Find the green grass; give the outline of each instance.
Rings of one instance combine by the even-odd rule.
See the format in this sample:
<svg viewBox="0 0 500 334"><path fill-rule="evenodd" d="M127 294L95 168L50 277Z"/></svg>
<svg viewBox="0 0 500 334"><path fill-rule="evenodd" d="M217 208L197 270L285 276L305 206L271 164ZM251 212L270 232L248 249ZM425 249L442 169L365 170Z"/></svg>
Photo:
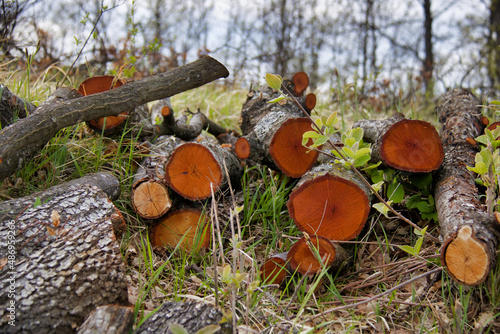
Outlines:
<svg viewBox="0 0 500 334"><path fill-rule="evenodd" d="M429 285L426 277L390 293L390 289L434 268L439 250L434 244L424 244L420 257L411 257L399 249L397 245L414 245L416 238L411 228L372 212L368 219L367 227L357 240L344 246L353 250L354 259L341 270L333 272L325 269L317 277L305 279L296 274L288 280L284 289L261 283L258 269L270 255L287 250L302 235L288 215L286 203L296 181L261 166L246 166L241 185L233 185L235 200L228 196L215 200L231 214L218 214L221 229L214 231L221 236L222 244L218 242L208 251L188 252L181 249L169 250L153 249L148 239L148 224L136 215L130 203L130 189L135 170L145 154L134 135L128 130L110 137L90 132L85 125L79 124L60 131L40 153L21 170L3 182L0 188L0 196L3 200L27 195L65 181L98 171L110 171L121 180L122 195L115 203L127 221L128 229L120 242L135 302L136 324L140 323L165 300L199 299L212 303L223 309L229 321L252 328L257 332L293 325L302 333L324 333L393 332L397 330L410 333L440 333L443 329L458 333L471 331L480 317L489 315L497 321L500 311L500 269L495 268L486 282L477 288L459 286L444 273ZM381 111L361 98L357 86L340 83L320 99L314 115L325 115L337 110L345 129L361 118L382 118L396 111L436 122L430 107L418 96L406 101L401 98ZM176 113L188 108L193 111L199 109L217 123L237 130L239 113L248 92L244 89L229 89L219 84L210 84L172 97L172 104ZM49 73L35 74L30 70L10 70L7 63L0 67L0 77L11 90L28 101L39 102L47 98L55 85ZM374 296L381 296L370 303L349 307ZM485 330L492 332L493 321L485 322ZM206 201L206 210L210 213L211 201ZM328 314L334 307L340 310ZM228 264L230 271L223 272ZM238 236L238 222L241 232Z"/></svg>

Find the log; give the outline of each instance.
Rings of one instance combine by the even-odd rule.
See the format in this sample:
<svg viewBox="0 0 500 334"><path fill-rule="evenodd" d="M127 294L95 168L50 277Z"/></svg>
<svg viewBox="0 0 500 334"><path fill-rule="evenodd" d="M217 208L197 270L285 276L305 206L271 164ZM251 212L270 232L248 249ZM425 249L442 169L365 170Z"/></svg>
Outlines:
<svg viewBox="0 0 500 334"><path fill-rule="evenodd" d="M325 237L330 240L345 241L355 238L362 230L366 222L370 208L371 193L365 183L353 172L337 164L325 163L314 167L303 176L292 190L287 205L290 216L300 230L310 235Z"/></svg>
<svg viewBox="0 0 500 334"><path fill-rule="evenodd" d="M227 77L229 74L226 68L216 60L208 56L204 56L198 60L164 73L159 74L135 81L108 91L94 94L63 103L56 103L41 112L36 112L31 115L0 131L0 181L24 166L60 129L82 122L109 116L115 116L151 101L162 99L205 84L222 77Z"/></svg>
<svg viewBox="0 0 500 334"><path fill-rule="evenodd" d="M0 122L1 128L5 128L17 120L26 117L33 112L37 107L31 103L25 101L16 95L11 92L8 87L2 84L0 87L1 96L0 99Z"/></svg>
<svg viewBox="0 0 500 334"><path fill-rule="evenodd" d="M289 275L289 271L287 261L287 256L288 252L284 252L275 254L266 260L260 269L260 275L264 284L276 284L280 285L285 279Z"/></svg>
<svg viewBox="0 0 500 334"><path fill-rule="evenodd" d="M140 216L146 219L155 219L164 216L168 211L172 205L172 201L170 197L168 188L165 179L165 165L175 148L184 142L175 136L160 136L149 148L150 152L150 156L145 158L139 167L135 175L132 183L131 202L134 209Z"/></svg>
<svg viewBox="0 0 500 334"><path fill-rule="evenodd" d="M99 172L94 174L88 175L80 178L65 182L42 191L34 193L26 197L0 202L0 221L4 221L14 219L23 212L34 205L37 200L41 203L44 203L52 198L59 196L63 196L71 187L77 187L86 185L93 186L101 190L113 201L118 199L121 191L120 186L120 182L116 177L109 173L105 172Z"/></svg>
<svg viewBox="0 0 500 334"><path fill-rule="evenodd" d="M117 77L110 75L103 75L101 76L96 76L85 79L80 85L78 91L82 96L86 96L107 91L122 86L125 82L125 81ZM94 119L87 121L86 124L93 130L98 133L110 134L122 129L129 114L129 111L125 111L116 116L111 116Z"/></svg>
<svg viewBox="0 0 500 334"><path fill-rule="evenodd" d="M121 306L117 305L98 306L87 318L83 324L77 329L77 334L129 334L132 330L134 322L134 311L132 307Z"/></svg>
<svg viewBox="0 0 500 334"><path fill-rule="evenodd" d="M140 325L133 334L143 334L172 333L168 330L172 324L176 324L180 325L189 333L195 333L201 329L220 328L209 333L225 334L229 334L233 333L232 322L225 319L221 311L209 304L198 303L191 301L185 302L166 302L150 317Z"/></svg>
<svg viewBox="0 0 500 334"><path fill-rule="evenodd" d="M0 226L0 259L8 259L0 271L0 291L10 291L0 295L0 333L74 333L76 328L82 324L89 313L98 306L112 304L129 306L123 258L112 229L113 220L123 220L119 212L109 200L105 193L93 186L70 186L63 195L53 197L45 203L28 209L14 220L4 220ZM8 306L15 308L13 314L8 310ZM10 326L9 321L15 321L15 326Z"/></svg>
<svg viewBox="0 0 500 334"><path fill-rule="evenodd" d="M312 235L310 236L306 236L298 240L292 246L288 252L286 259L290 266L292 273L296 271L303 275L311 276L321 272L324 266L331 270L339 269L347 260L349 256L348 252L338 245L333 243L324 237ZM314 254L317 250L321 259L321 263ZM313 251L312 247L316 248Z"/></svg>
<svg viewBox="0 0 500 334"><path fill-rule="evenodd" d="M202 211L194 208L186 208L170 212L163 218L154 224L151 230L151 235L150 239L153 246L160 247L166 247L172 249L178 246L183 249L190 252L209 248L211 239L210 220Z"/></svg>
<svg viewBox="0 0 500 334"><path fill-rule="evenodd" d="M443 240L441 251L441 261L451 277L461 284L470 285L477 285L485 281L489 273L494 266L496 257L495 252L497 240L491 225L496 223L494 216L486 213L482 208L473 172L467 170L467 166L475 166L475 160L476 148L468 143L467 138L475 138L483 133L485 125L482 121L482 117L479 102L473 94L463 89L454 89L444 94L441 98L441 102L437 109L440 122L442 126L441 134L445 155L435 188L435 197L441 236Z"/></svg>
<svg viewBox="0 0 500 334"><path fill-rule="evenodd" d="M441 141L438 133L433 125L425 121L405 119L402 114L398 113L387 119L383 120L361 120L355 123L353 127L361 127L364 131L364 141L372 143L372 161L381 161L387 166L397 169L410 172L431 172L437 170L440 166L443 160L444 155Z"/></svg>
<svg viewBox="0 0 500 334"><path fill-rule="evenodd" d="M240 162L232 151L223 147L209 137L200 137L199 142L189 142L179 145L174 151L170 157L165 167L165 179L170 188L183 197L190 200L200 200L208 198L212 195L212 186L214 192L226 189L230 182L234 188L238 186L243 172ZM228 175L224 171L227 167Z"/></svg>
<svg viewBox="0 0 500 334"><path fill-rule="evenodd" d="M293 75L291 82L293 83L292 87L292 91L295 96L298 97L302 96L304 92L307 88L309 85L309 79L308 75L304 72L298 72Z"/></svg>

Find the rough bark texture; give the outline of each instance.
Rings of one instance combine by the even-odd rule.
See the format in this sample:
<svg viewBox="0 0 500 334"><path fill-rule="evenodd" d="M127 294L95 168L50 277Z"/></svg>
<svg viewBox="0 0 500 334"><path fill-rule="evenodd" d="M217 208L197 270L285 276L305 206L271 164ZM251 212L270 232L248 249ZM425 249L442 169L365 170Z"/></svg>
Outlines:
<svg viewBox="0 0 500 334"><path fill-rule="evenodd" d="M15 220L4 220L0 226L0 259L13 257L13 261L6 264L0 271L0 290L13 292L0 294L0 333L74 333L76 328L81 325L88 314L98 306L111 304L128 305L128 297L124 265L112 228L113 220L124 220L103 191L91 186L70 186L64 194L55 196L45 203L25 211ZM10 311L6 308L14 302L15 308L15 327L8 324ZM58 212L59 218L54 216L53 209Z"/></svg>
<svg viewBox="0 0 500 334"><path fill-rule="evenodd" d="M462 89L455 89L444 94L441 99L441 104L437 109L442 127L441 135L445 156L435 189L436 206L440 225L440 232L444 242L441 253L443 265L447 267L448 271L452 277L461 283L475 285L484 281L495 262L495 252L497 241L492 231L488 226L494 219L483 211L475 181L475 176L473 172L467 170L466 166L474 166L475 162L474 158L477 151L474 146L468 143L467 138L474 138L483 133L484 125L481 119L481 112L478 101L472 93ZM488 263L480 269L480 274L469 275L477 264L475 258L476 254L469 253L467 247L461 250L462 258L452 260L456 263L461 260L461 265L458 272L454 269L450 271L450 264L447 260L447 252L456 247L462 247L459 241L465 238L482 248Z"/></svg>
<svg viewBox="0 0 500 334"><path fill-rule="evenodd" d="M169 71L132 82L112 90L83 97L66 102L56 103L42 112L38 110L31 115L0 131L0 181L25 165L26 161L30 159L61 129L81 122L108 116L116 115L135 108L150 101L158 100L202 85L222 77L227 77L229 74L226 68L216 60L207 55L194 62Z"/></svg>
<svg viewBox="0 0 500 334"><path fill-rule="evenodd" d="M80 328L78 329L77 334L128 334L131 332L134 322L134 311L132 307L128 307L116 305L107 305L98 307L90 314Z"/></svg>
<svg viewBox="0 0 500 334"><path fill-rule="evenodd" d="M261 119L270 113L280 111L290 115L294 115L296 117L302 117L305 115L295 103L288 101L284 104L276 103L269 103L267 102L279 96L277 93L268 87L268 88L262 91L250 91L247 96L247 100L243 105L239 121L241 130L243 135L247 135L252 132L256 124L260 122Z"/></svg>
<svg viewBox="0 0 500 334"><path fill-rule="evenodd" d="M179 324L189 333L195 333L199 330L209 326L220 326L219 330L209 333L226 334L232 333L232 328L231 321L224 321L222 312L213 306L208 304L198 303L191 301L185 302L165 302L155 314L150 317L140 326L136 329L135 334L145 334L172 333L169 329L172 324Z"/></svg>
<svg viewBox="0 0 500 334"><path fill-rule="evenodd" d="M4 85L0 85L1 98L0 99L0 122L2 129L8 126L14 122L14 120L24 118L29 114L31 114L36 108L36 106L28 102L26 102L19 97L14 94Z"/></svg>
<svg viewBox="0 0 500 334"><path fill-rule="evenodd" d="M42 191L34 193L26 197L0 202L0 221L14 219L25 210L33 206L33 205L38 198L41 204L57 196L64 196L70 187L75 187L87 185L95 186L101 190L113 201L118 199L120 195L120 182L116 177L109 173L105 172L94 173L80 178L65 182Z"/></svg>

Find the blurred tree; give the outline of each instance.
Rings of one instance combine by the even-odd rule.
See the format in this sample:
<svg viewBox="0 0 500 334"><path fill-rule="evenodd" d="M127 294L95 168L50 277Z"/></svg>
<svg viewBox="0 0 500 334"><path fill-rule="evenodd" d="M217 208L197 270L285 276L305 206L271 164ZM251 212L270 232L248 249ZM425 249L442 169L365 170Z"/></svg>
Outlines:
<svg viewBox="0 0 500 334"><path fill-rule="evenodd" d="M0 7L0 51L3 56L11 57L11 51L14 49L21 49L14 37L15 31L21 21L22 20L26 19L25 15L29 8L36 4L40 0L1 0Z"/></svg>
<svg viewBox="0 0 500 334"><path fill-rule="evenodd" d="M488 69L488 74L490 82L490 86L500 90L500 0L492 0L489 7L490 11L489 20L489 31L488 35L487 42Z"/></svg>

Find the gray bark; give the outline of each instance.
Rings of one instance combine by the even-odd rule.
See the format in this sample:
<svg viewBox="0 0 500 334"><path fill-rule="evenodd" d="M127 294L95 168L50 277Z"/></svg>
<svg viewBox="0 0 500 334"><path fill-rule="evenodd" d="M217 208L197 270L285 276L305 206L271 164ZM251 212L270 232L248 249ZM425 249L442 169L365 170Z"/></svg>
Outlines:
<svg viewBox="0 0 500 334"><path fill-rule="evenodd" d="M466 283L473 285L478 284L486 279L490 270L494 265L497 240L492 230L488 226L494 221L494 217L489 215L483 210L475 180L474 172L469 171L466 167L475 165L475 156L477 149L467 142L467 138L474 138L483 133L484 127L481 118L481 110L478 106L479 102L473 94L463 89L455 89L444 94L441 98L441 104L437 109L442 126L441 137L445 154L444 160L439 173L435 190L435 197L441 236L444 242L441 253L443 266L447 266L446 257L447 248L454 240L461 228L469 225L472 230L472 238L483 246L490 263L490 268L482 268L484 275L476 281ZM452 277L461 282L461 274L448 271ZM468 257L467 249L463 249L464 258ZM462 269L466 272L467 268Z"/></svg>
<svg viewBox="0 0 500 334"><path fill-rule="evenodd" d="M132 307L113 305L99 306L90 314L82 325L78 330L77 334L129 334L133 328L134 320L134 311Z"/></svg>
<svg viewBox="0 0 500 334"><path fill-rule="evenodd" d="M3 220L0 226L0 259L7 260L6 264L0 271L0 290L10 292L0 295L0 333L74 333L76 328L83 323L86 316L98 306L111 304L128 305L128 296L123 259L112 228L113 223L123 223L120 213L109 200L106 194L93 186L69 186L64 193L56 195L36 208L30 207L14 220ZM53 219L53 210L57 211L61 218ZM6 307L14 305L14 314ZM14 319L15 326L8 324Z"/></svg>
<svg viewBox="0 0 500 334"><path fill-rule="evenodd" d="M0 85L1 98L0 99L0 123L2 128L6 127L13 123L17 119L25 118L29 114L33 112L36 108L36 106L30 103L23 100L19 97L14 94L4 85Z"/></svg>
<svg viewBox="0 0 500 334"><path fill-rule="evenodd" d="M54 197L64 195L70 187L88 185L95 186L101 190L113 201L118 199L120 195L120 182L116 177L109 173L105 172L94 173L80 178L65 182L42 191L34 193L26 197L0 202L0 221L14 219L25 210L33 206L33 205L38 199L42 204Z"/></svg>
<svg viewBox="0 0 500 334"><path fill-rule="evenodd" d="M136 329L135 334L145 334L172 333L169 329L172 324L178 324L185 328L188 333L195 333L199 330L211 326L219 326L220 328L213 333L222 334L229 334L233 332L232 329L231 321L223 321L223 315L221 311L211 305L188 301L186 302L165 302L155 314L150 317L140 326Z"/></svg>

